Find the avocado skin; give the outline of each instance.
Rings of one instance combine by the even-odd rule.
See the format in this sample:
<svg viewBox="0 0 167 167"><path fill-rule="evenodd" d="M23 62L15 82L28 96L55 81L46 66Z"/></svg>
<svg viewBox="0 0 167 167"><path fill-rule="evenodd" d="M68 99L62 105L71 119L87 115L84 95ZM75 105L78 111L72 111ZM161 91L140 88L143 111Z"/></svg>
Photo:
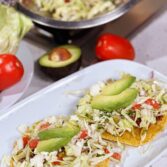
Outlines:
<svg viewBox="0 0 167 167"><path fill-rule="evenodd" d="M42 72L48 76L52 79L56 81L79 70L79 69L81 65L81 49L78 47L74 45L63 45L58 47L63 48L64 48L68 50L71 54L73 58L75 55L75 60L71 59L70 63L66 63L66 61L63 62L61 66L59 65L57 66L58 63L56 62L53 66L53 61L51 65L47 62L43 60L49 55L47 54L51 52L49 52L40 57L38 61L38 65Z"/></svg>
<svg viewBox="0 0 167 167"><path fill-rule="evenodd" d="M42 72L48 76L53 80L55 80L55 81L65 77L79 70L79 69L81 65L81 58L79 59L75 62L65 67L57 68L45 67L40 65L40 68Z"/></svg>
<svg viewBox="0 0 167 167"><path fill-rule="evenodd" d="M54 138L52 139L40 141L39 142L36 148L36 151L39 152L49 152L56 151L68 144L70 142L71 138Z"/></svg>
<svg viewBox="0 0 167 167"><path fill-rule="evenodd" d="M80 129L80 128L72 126L67 126L69 127L63 127L50 129L42 131L38 133L38 136L40 140L45 140L53 138L68 138L72 137L71 138L79 133Z"/></svg>
<svg viewBox="0 0 167 167"><path fill-rule="evenodd" d="M121 93L117 95L109 96L105 96L101 95L94 97L91 103L91 105L93 109L97 109L102 111L111 112L115 110L116 110L127 107L128 106L136 99L138 92L137 90L132 88L129 88L127 89Z"/></svg>
<svg viewBox="0 0 167 167"><path fill-rule="evenodd" d="M116 81L112 83L110 83L104 87L101 94L104 95L116 95L120 93L131 86L135 81L136 79L136 77L129 75L125 75L125 76L121 78L122 79Z"/></svg>

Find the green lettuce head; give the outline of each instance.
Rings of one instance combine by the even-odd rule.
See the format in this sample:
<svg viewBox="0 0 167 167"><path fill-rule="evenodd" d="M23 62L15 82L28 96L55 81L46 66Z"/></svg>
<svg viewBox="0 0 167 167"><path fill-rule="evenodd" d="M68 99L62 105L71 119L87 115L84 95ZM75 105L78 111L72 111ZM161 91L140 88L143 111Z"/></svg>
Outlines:
<svg viewBox="0 0 167 167"><path fill-rule="evenodd" d="M18 47L20 41L28 31L32 28L33 24L31 20L22 14L16 11L14 8L0 4L0 54L5 53L15 53Z"/></svg>

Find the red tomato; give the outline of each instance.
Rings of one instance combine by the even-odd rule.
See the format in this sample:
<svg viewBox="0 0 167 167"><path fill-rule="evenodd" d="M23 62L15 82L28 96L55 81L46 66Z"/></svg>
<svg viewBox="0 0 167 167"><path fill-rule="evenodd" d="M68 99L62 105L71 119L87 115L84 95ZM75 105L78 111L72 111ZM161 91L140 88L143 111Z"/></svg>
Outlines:
<svg viewBox="0 0 167 167"><path fill-rule="evenodd" d="M13 85L19 81L20 81L24 73L24 69L22 64L18 59L17 57L11 54L1 54L0 57L0 91L1 91Z"/></svg>
<svg viewBox="0 0 167 167"><path fill-rule="evenodd" d="M31 149L35 149L37 147L39 140L37 139L31 139L29 142L29 146Z"/></svg>
<svg viewBox="0 0 167 167"><path fill-rule="evenodd" d="M126 39L117 35L109 34L111 33L107 33L102 35L98 38L95 51L96 51L96 55L100 60L117 59L126 59L133 60L135 57L135 52L133 47L131 43Z"/></svg>
<svg viewBox="0 0 167 167"><path fill-rule="evenodd" d="M112 157L117 160L121 160L121 154L119 153L115 153L117 152L113 153Z"/></svg>
<svg viewBox="0 0 167 167"><path fill-rule="evenodd" d="M24 147L27 145L30 139L30 137L26 135L27 136L23 136L22 138Z"/></svg>
<svg viewBox="0 0 167 167"><path fill-rule="evenodd" d="M87 130L82 130L81 134L80 135L80 139L85 139L88 135L88 134Z"/></svg>
<svg viewBox="0 0 167 167"><path fill-rule="evenodd" d="M148 99L144 102L149 105L150 105L155 109L159 109L160 108L160 104L156 101L153 99Z"/></svg>

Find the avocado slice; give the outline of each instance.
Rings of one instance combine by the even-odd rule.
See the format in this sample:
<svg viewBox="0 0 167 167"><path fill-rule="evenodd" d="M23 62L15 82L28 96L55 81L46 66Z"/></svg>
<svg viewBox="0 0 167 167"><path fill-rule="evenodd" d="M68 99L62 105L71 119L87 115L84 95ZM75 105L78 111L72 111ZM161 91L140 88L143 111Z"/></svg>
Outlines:
<svg viewBox="0 0 167 167"><path fill-rule="evenodd" d="M111 111L127 107L128 106L136 99L138 93L137 89L131 88L129 88L127 89L121 93L117 95L109 96L100 95L93 98L92 102L91 103L92 108L108 112L113 112Z"/></svg>
<svg viewBox="0 0 167 167"><path fill-rule="evenodd" d="M81 62L81 50L78 46L72 45L61 45L63 46L59 46L46 53L42 56L40 58L38 62L41 69L44 73L54 80L57 80L66 76L78 70L80 66Z"/></svg>
<svg viewBox="0 0 167 167"><path fill-rule="evenodd" d="M61 128L57 127L52 129L45 130L38 133L38 136L40 140L44 140L54 138L67 138L71 137L71 138L79 133L80 129L79 127L69 126L65 126L67 127L59 127Z"/></svg>
<svg viewBox="0 0 167 167"><path fill-rule="evenodd" d="M107 84L102 90L101 94L104 95L116 95L120 93L131 86L135 81L136 79L136 77L130 75L126 75L124 76L119 80L116 81L112 83Z"/></svg>
<svg viewBox="0 0 167 167"><path fill-rule="evenodd" d="M39 142L36 148L36 151L39 152L50 152L58 150L66 145L70 142L71 138L54 138L52 139L40 141Z"/></svg>

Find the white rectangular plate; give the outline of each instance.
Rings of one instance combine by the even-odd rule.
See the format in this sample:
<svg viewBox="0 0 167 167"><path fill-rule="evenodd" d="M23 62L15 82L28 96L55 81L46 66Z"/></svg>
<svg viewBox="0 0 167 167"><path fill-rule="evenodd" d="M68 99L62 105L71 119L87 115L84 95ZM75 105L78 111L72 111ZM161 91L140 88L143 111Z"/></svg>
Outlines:
<svg viewBox="0 0 167 167"><path fill-rule="evenodd" d="M18 126L22 124L26 124L30 125L36 121L52 115L66 115L72 113L75 109L77 102L80 97L67 94L67 92L75 90L81 90L89 88L90 86L99 81L103 81L112 78L116 79L119 78L121 73L124 72L129 73L138 77L144 79L151 77L153 71L155 78L162 81L167 82L167 78L161 74L145 66L134 62L123 60L113 60L96 64L61 80L42 90L22 101L15 105L2 116L0 118L0 160L4 154L10 154L11 149L14 142L20 135L17 130ZM155 140L150 146L149 151L146 151L146 153L142 153L146 147L138 148L133 148L127 149L127 154L125 160L121 166L128 167L142 167L146 165L152 161L156 157L167 147L167 138L165 134L159 140Z"/></svg>

